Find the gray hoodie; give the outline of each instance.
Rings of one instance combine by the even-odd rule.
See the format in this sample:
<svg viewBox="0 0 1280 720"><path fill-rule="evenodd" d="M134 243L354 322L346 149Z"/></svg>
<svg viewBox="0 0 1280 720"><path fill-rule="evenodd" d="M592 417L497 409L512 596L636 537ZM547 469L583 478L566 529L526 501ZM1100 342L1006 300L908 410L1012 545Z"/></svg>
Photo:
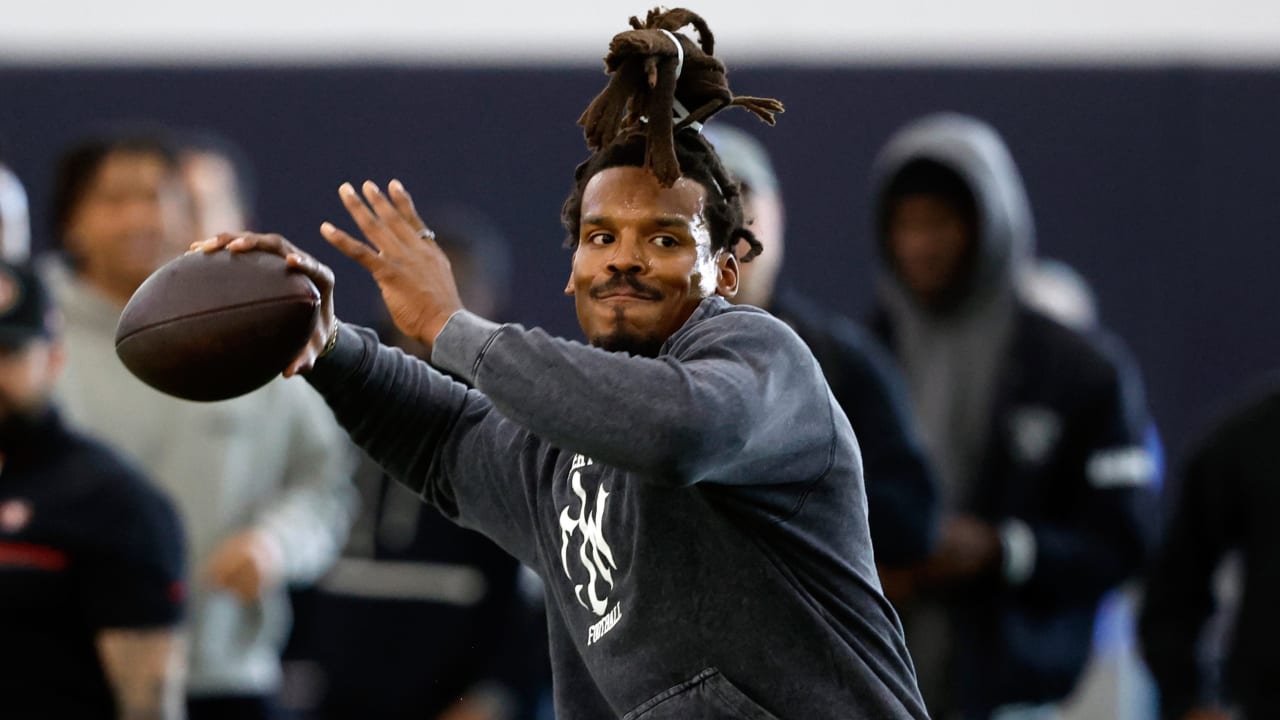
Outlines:
<svg viewBox="0 0 1280 720"><path fill-rule="evenodd" d="M909 296L886 259L880 285L882 314L877 327L901 359L926 443L946 484L946 511L974 516L1000 530L1002 569L901 606L922 688L933 712L963 711L965 718L991 718L1009 707L1057 703L1074 688L1088 652L1098 598L1140 568L1150 543L1151 487L1157 465L1145 443L1149 423L1136 370L1117 341L1097 333L1080 334L1028 309L1015 293L1031 252L1032 227L1024 191L1009 154L993 129L978 121L957 115L938 115L913 123L892 138L877 164L877 197L883 218L887 191L908 162L925 158L955 171L969 188L976 206L977 250L969 277L955 286L945 306L926 309Z"/></svg>
<svg viewBox="0 0 1280 720"><path fill-rule="evenodd" d="M417 360L378 345L372 333L342 328L336 348L309 375L354 439L392 474L460 524L483 532L539 573L545 581L557 716L562 720L728 718L926 718L895 612L881 594L870 546L859 453L849 423L832 398L814 358L791 329L762 311L706 299L653 359L608 352L512 325L497 326L464 311L455 314L436 341L432 362L474 384L472 391Z"/></svg>
<svg viewBox="0 0 1280 720"><path fill-rule="evenodd" d="M280 683L279 653L287 637L292 616L284 583L268 588L258 600L246 604L230 593L213 589L202 574L212 553L231 535L252 528L265 532L278 547L285 582L308 583L327 570L344 543L356 499L350 479L355 455L328 411L303 382L278 379L248 395L218 403L187 402L162 394L133 377L115 355L114 339L121 308L53 260L40 268L66 319L67 364L55 392L70 424L103 441L135 462L177 505L188 540L187 566L193 574L187 626L189 658L188 692L198 696L274 694Z"/></svg>
<svg viewBox="0 0 1280 720"><path fill-rule="evenodd" d="M989 410L1002 357L1007 352L1016 308L1015 280L1033 253L1034 234L1030 209L1019 173L1003 141L992 127L974 118L946 112L921 118L895 133L875 160L872 183L877 218L884 209L886 188L909 162L930 159L956 172L972 190L978 211L978 254L970 277L961 283L962 294L944 315L924 308L903 286L890 264L881 227L876 228L882 264L877 287L881 303L894 330L893 342L908 382L914 413L926 446L940 476L945 508L965 504L985 446Z"/></svg>

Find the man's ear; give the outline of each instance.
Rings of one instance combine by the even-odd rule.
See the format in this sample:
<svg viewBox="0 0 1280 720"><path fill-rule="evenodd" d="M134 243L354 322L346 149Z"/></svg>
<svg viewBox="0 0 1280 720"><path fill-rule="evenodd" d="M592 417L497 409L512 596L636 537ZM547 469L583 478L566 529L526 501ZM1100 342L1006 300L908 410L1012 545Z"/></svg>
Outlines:
<svg viewBox="0 0 1280 720"><path fill-rule="evenodd" d="M734 298L738 290L739 280L739 261L732 250L720 250L717 265L717 293L728 299Z"/></svg>
<svg viewBox="0 0 1280 720"><path fill-rule="evenodd" d="M575 250L572 256L569 276L563 293L568 296L575 296L574 281L574 268L573 266L576 261L577 254Z"/></svg>

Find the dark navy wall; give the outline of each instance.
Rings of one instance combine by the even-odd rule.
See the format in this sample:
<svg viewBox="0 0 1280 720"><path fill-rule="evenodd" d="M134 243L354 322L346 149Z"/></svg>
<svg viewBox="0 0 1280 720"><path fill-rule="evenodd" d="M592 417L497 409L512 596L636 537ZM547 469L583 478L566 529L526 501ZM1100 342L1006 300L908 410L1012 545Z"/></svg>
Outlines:
<svg viewBox="0 0 1280 720"><path fill-rule="evenodd" d="M1170 69L749 68L732 73L738 92L779 96L789 107L777 128L759 133L776 154L789 208L788 277L847 314L864 315L871 298L872 252L867 236L866 172L877 148L898 125L922 113L950 108L983 116L1002 130L1025 176L1037 221L1040 251L1076 266L1095 284L1104 320L1129 342L1143 368L1153 406L1175 457L1247 379L1271 368L1280 356L1280 341L1271 312L1280 306L1280 249L1276 123L1280 116L1280 70ZM0 67L0 136L7 139L11 163L31 188L36 218L44 218L53 161L62 145L96 125L137 118L216 129L245 146L258 166L260 226L285 233L338 269L341 314L356 321L372 317L377 299L371 283L321 242L315 229L325 218L348 226L334 192L343 180L402 178L421 203L464 202L487 210L516 243L516 318L576 338L571 304L560 293L568 267L557 216L573 167L585 154L574 120L605 79L597 70L417 68L51 69ZM746 116L732 120L755 130Z"/></svg>

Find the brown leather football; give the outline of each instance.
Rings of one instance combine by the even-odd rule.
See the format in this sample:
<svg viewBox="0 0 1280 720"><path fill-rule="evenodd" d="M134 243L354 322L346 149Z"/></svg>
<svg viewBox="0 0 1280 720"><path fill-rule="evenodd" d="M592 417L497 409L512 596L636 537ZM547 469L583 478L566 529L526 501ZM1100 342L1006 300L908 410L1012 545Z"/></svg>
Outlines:
<svg viewBox="0 0 1280 720"><path fill-rule="evenodd" d="M161 267L138 288L124 309L118 325L115 342L118 356L132 373L153 388L180 398L199 401L227 400L262 386L281 373L306 345L319 312L320 294L308 277L287 268L283 258L270 252L221 252L185 254Z"/></svg>

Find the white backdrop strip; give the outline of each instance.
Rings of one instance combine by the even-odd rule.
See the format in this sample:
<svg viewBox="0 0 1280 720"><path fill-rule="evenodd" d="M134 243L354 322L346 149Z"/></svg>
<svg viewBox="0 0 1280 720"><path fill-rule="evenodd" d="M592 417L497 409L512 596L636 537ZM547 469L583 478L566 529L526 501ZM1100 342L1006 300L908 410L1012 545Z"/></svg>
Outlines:
<svg viewBox="0 0 1280 720"><path fill-rule="evenodd" d="M313 2L266 0L185 1L181 0L0 0L0 63L78 64L88 62L168 64L406 62L477 64L577 64L599 60L609 35L625 28L625 19L650 7L643 2L610 0L546 3L512 0ZM1275 0L1088 0L1042 2L1035 0L893 0L842 2L831 0L700 0L689 5L706 17L722 42L717 53L734 63L776 63L797 64L939 62L958 63L1170 63L1280 65L1280 3Z"/></svg>

